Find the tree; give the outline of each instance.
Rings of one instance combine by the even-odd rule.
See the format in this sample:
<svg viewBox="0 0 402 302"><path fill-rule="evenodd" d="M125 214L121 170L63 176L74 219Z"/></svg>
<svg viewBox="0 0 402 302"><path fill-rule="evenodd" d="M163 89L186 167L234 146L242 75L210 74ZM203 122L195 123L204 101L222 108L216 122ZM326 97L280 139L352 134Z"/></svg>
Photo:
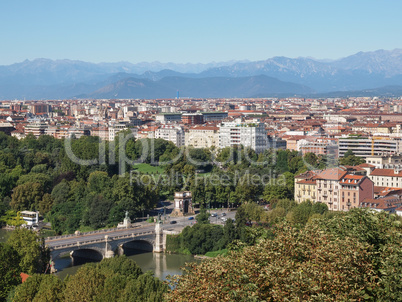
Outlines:
<svg viewBox="0 0 402 302"><path fill-rule="evenodd" d="M63 283L58 277L53 275L39 274L35 274L26 279L26 281L18 286L17 287L12 298L12 301L17 302L31 301L34 302L53 302L64 301L63 297L63 293L64 287Z"/></svg>
<svg viewBox="0 0 402 302"><path fill-rule="evenodd" d="M68 279L65 285L64 298L67 301L75 302L88 301L96 301L96 299L101 297L103 292L102 288L106 278L105 274L94 266L88 265L84 265L73 275Z"/></svg>
<svg viewBox="0 0 402 302"><path fill-rule="evenodd" d="M307 223L308 220L312 213L312 203L309 201L304 201L296 206L288 213L287 217L288 221L289 221L294 224L299 224L303 225Z"/></svg>
<svg viewBox="0 0 402 302"><path fill-rule="evenodd" d="M15 210L35 210L39 208L39 203L42 199L44 193L42 184L38 183L28 182L29 183L22 184L16 187L13 192L12 196L12 200L10 204L11 208Z"/></svg>
<svg viewBox="0 0 402 302"><path fill-rule="evenodd" d="M273 239L265 239L254 246L246 247L240 252L231 252L227 257L219 257L197 264L191 264L185 270L184 274L178 278L178 282L171 284L174 289L166 295L167 301L318 301L345 301L369 299L373 289L378 286L374 275L369 245L350 238L340 239L323 232L317 226L300 230L292 228L285 224L277 227Z"/></svg>
<svg viewBox="0 0 402 302"><path fill-rule="evenodd" d="M100 262L97 264L97 268L101 270L109 270L113 271L113 272L131 279L135 279L139 277L142 273L142 269L138 266L136 262L128 258L124 255L122 255L122 256L105 259Z"/></svg>
<svg viewBox="0 0 402 302"><path fill-rule="evenodd" d="M20 257L15 249L9 245L4 243L0 243L0 301L5 301L9 292L16 286L21 283L21 279L20 274L21 271L19 265L20 261Z"/></svg>
<svg viewBox="0 0 402 302"><path fill-rule="evenodd" d="M52 182L49 176L43 173L28 173L30 174L23 175L18 179L17 185L20 185L28 183L40 183L44 191L50 191L51 184Z"/></svg>
<svg viewBox="0 0 402 302"><path fill-rule="evenodd" d="M13 231L6 243L16 250L21 260L19 264L22 272L24 272L28 274L32 274L38 272L43 272L47 263L49 262L49 255L48 251L44 246L44 241L39 239L39 237L32 231L24 228L20 228Z"/></svg>
<svg viewBox="0 0 402 302"><path fill-rule="evenodd" d="M106 226L108 221L110 211L113 205L112 201L111 201L104 197L100 194L89 195L88 209L90 210L86 214L85 218L88 222L91 227L95 229L101 228Z"/></svg>
<svg viewBox="0 0 402 302"><path fill-rule="evenodd" d="M355 155L352 150L348 150L343 157L340 158L339 161L340 164L343 165L355 166L360 164L365 163L365 160L362 158Z"/></svg>
<svg viewBox="0 0 402 302"><path fill-rule="evenodd" d="M236 231L236 227L232 219L229 218L225 223L223 230L223 235L220 246L220 249L226 248L233 240L238 239L238 235Z"/></svg>
<svg viewBox="0 0 402 302"><path fill-rule="evenodd" d="M27 222L25 222L20 213L21 212L16 212L12 210L9 210L4 213L6 214L1 217L0 218L0 222L2 222L2 223L10 226L19 227Z"/></svg>
<svg viewBox="0 0 402 302"><path fill-rule="evenodd" d="M54 202L54 201L51 195L47 193L46 192L43 196L42 200L39 203L39 210L41 214L47 214L51 209Z"/></svg>
<svg viewBox="0 0 402 302"><path fill-rule="evenodd" d="M209 218L210 214L206 211L205 207L201 207L200 210L199 214L198 215L197 214L195 218L198 224L209 224Z"/></svg>
<svg viewBox="0 0 402 302"><path fill-rule="evenodd" d="M151 273L147 273L140 275L137 279L128 281L123 293L119 301L123 302L126 301L151 302L164 301L164 295L168 290L168 286L158 279L154 277Z"/></svg>
<svg viewBox="0 0 402 302"><path fill-rule="evenodd" d="M303 159L306 164L313 168L317 168L318 164L318 158L316 154L311 152L309 152L304 155Z"/></svg>
<svg viewBox="0 0 402 302"><path fill-rule="evenodd" d="M292 197L292 193L288 187L280 185L267 185L264 190L263 195L264 200L268 202L277 201L277 200L290 198Z"/></svg>
<svg viewBox="0 0 402 302"><path fill-rule="evenodd" d="M54 187L51 193L51 195L53 199L55 204L58 204L66 202L70 196L70 188L69 183L65 180L63 180L55 186Z"/></svg>
<svg viewBox="0 0 402 302"><path fill-rule="evenodd" d="M90 174L88 180L88 188L90 192L93 192L100 193L111 188L111 182L106 172L99 171L95 171Z"/></svg>

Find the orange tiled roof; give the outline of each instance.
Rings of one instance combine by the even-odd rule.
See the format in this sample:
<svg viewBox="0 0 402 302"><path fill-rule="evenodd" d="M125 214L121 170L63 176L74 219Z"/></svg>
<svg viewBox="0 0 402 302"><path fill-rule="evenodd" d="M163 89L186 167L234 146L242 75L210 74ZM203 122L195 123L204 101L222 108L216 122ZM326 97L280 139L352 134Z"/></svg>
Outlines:
<svg viewBox="0 0 402 302"><path fill-rule="evenodd" d="M323 171L317 175L318 180L319 179L332 180L338 180L338 181L344 177L347 173L344 169L340 168L331 168L333 169L328 169Z"/></svg>
<svg viewBox="0 0 402 302"><path fill-rule="evenodd" d="M21 273L20 276L22 278L22 282L23 284L26 280L26 279L30 277L30 275L23 273Z"/></svg>
<svg viewBox="0 0 402 302"><path fill-rule="evenodd" d="M395 173L394 169L376 169L370 173L372 174L370 175L374 176L378 176L395 177L402 177L402 171Z"/></svg>

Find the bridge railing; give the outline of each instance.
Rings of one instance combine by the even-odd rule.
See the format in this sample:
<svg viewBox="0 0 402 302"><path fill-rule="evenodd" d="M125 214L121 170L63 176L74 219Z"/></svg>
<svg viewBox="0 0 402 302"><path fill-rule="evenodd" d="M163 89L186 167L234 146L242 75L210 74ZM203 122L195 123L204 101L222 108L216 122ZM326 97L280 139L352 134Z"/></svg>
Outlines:
<svg viewBox="0 0 402 302"><path fill-rule="evenodd" d="M56 236L46 237L45 240L49 241L54 240L67 238L76 237L94 234L112 232L120 230L119 231L130 229L134 229L140 227L140 225L138 225L128 228L113 228L98 230L92 231L76 234L71 234Z"/></svg>
<svg viewBox="0 0 402 302"><path fill-rule="evenodd" d="M50 247L50 250L55 250L62 249L70 247L82 246L83 245L88 245L101 242L105 242L105 238L98 238L100 239L95 239L82 242L78 242L80 241L70 243L62 244ZM153 230L151 231L137 233L133 233L115 236L111 236L107 239L115 240L118 239L129 238L133 238L146 235L154 234L155 233Z"/></svg>

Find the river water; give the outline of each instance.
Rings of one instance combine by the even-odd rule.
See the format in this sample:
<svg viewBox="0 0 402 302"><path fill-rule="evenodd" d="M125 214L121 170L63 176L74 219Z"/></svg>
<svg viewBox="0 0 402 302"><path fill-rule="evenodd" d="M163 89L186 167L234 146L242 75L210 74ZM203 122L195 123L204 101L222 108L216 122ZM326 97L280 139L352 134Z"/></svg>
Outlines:
<svg viewBox="0 0 402 302"><path fill-rule="evenodd" d="M185 263L190 262L198 262L199 260L190 255L167 254L137 251L138 252L126 257L135 261L141 268L143 272L152 271L155 277L165 281L168 275L181 275L182 273L181 267L185 266ZM72 259L69 257L59 258L55 260L55 266L58 271L56 274L63 280L68 275L73 275L85 262L89 262L86 259L74 258L74 266Z"/></svg>
<svg viewBox="0 0 402 302"><path fill-rule="evenodd" d="M147 252L132 250L131 249L129 258L135 261L141 268L143 272L152 271L155 277L157 277L162 280L166 280L167 275L178 275L182 274L181 267L185 266L185 263L190 262L198 262L199 260L190 255L167 254ZM74 266L71 256L55 259L55 266L58 271L56 275L63 279L68 275L73 275L84 263L89 262L87 259L74 258ZM3 229L0 229L0 242L5 242L10 235L12 231L7 231Z"/></svg>

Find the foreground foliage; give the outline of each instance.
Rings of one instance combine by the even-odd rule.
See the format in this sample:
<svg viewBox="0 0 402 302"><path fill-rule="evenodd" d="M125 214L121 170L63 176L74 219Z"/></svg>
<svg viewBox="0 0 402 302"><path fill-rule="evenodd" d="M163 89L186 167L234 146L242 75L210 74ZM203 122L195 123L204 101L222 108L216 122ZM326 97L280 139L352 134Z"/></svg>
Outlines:
<svg viewBox="0 0 402 302"><path fill-rule="evenodd" d="M184 275L172 280L172 285L177 287L167 295L167 301L373 301L402 301L402 263L401 259L402 247L402 225L396 218L383 213L379 214L357 209L329 219L313 219L303 228L296 228L285 222L278 225L274 230L274 239L262 239L256 246L246 247L240 252L232 252L226 257L219 257L197 264L191 264Z"/></svg>
<svg viewBox="0 0 402 302"><path fill-rule="evenodd" d="M10 300L17 302L22 301L50 301L54 302L61 301L134 301L146 301L153 302L162 300L163 295L167 290L167 285L162 282L148 273L143 273L134 261L124 256L120 256L109 259L105 259L97 264L87 264L82 267L72 276L67 277L64 281L53 275L34 275L30 277L22 284L17 287Z"/></svg>
<svg viewBox="0 0 402 302"><path fill-rule="evenodd" d="M5 301L9 293L14 290L15 287L21 283L20 273L22 272L30 274L45 272L47 263L49 263L49 255L48 251L43 244L35 232L25 229L17 229L12 232L6 243L0 243L0 301Z"/></svg>

